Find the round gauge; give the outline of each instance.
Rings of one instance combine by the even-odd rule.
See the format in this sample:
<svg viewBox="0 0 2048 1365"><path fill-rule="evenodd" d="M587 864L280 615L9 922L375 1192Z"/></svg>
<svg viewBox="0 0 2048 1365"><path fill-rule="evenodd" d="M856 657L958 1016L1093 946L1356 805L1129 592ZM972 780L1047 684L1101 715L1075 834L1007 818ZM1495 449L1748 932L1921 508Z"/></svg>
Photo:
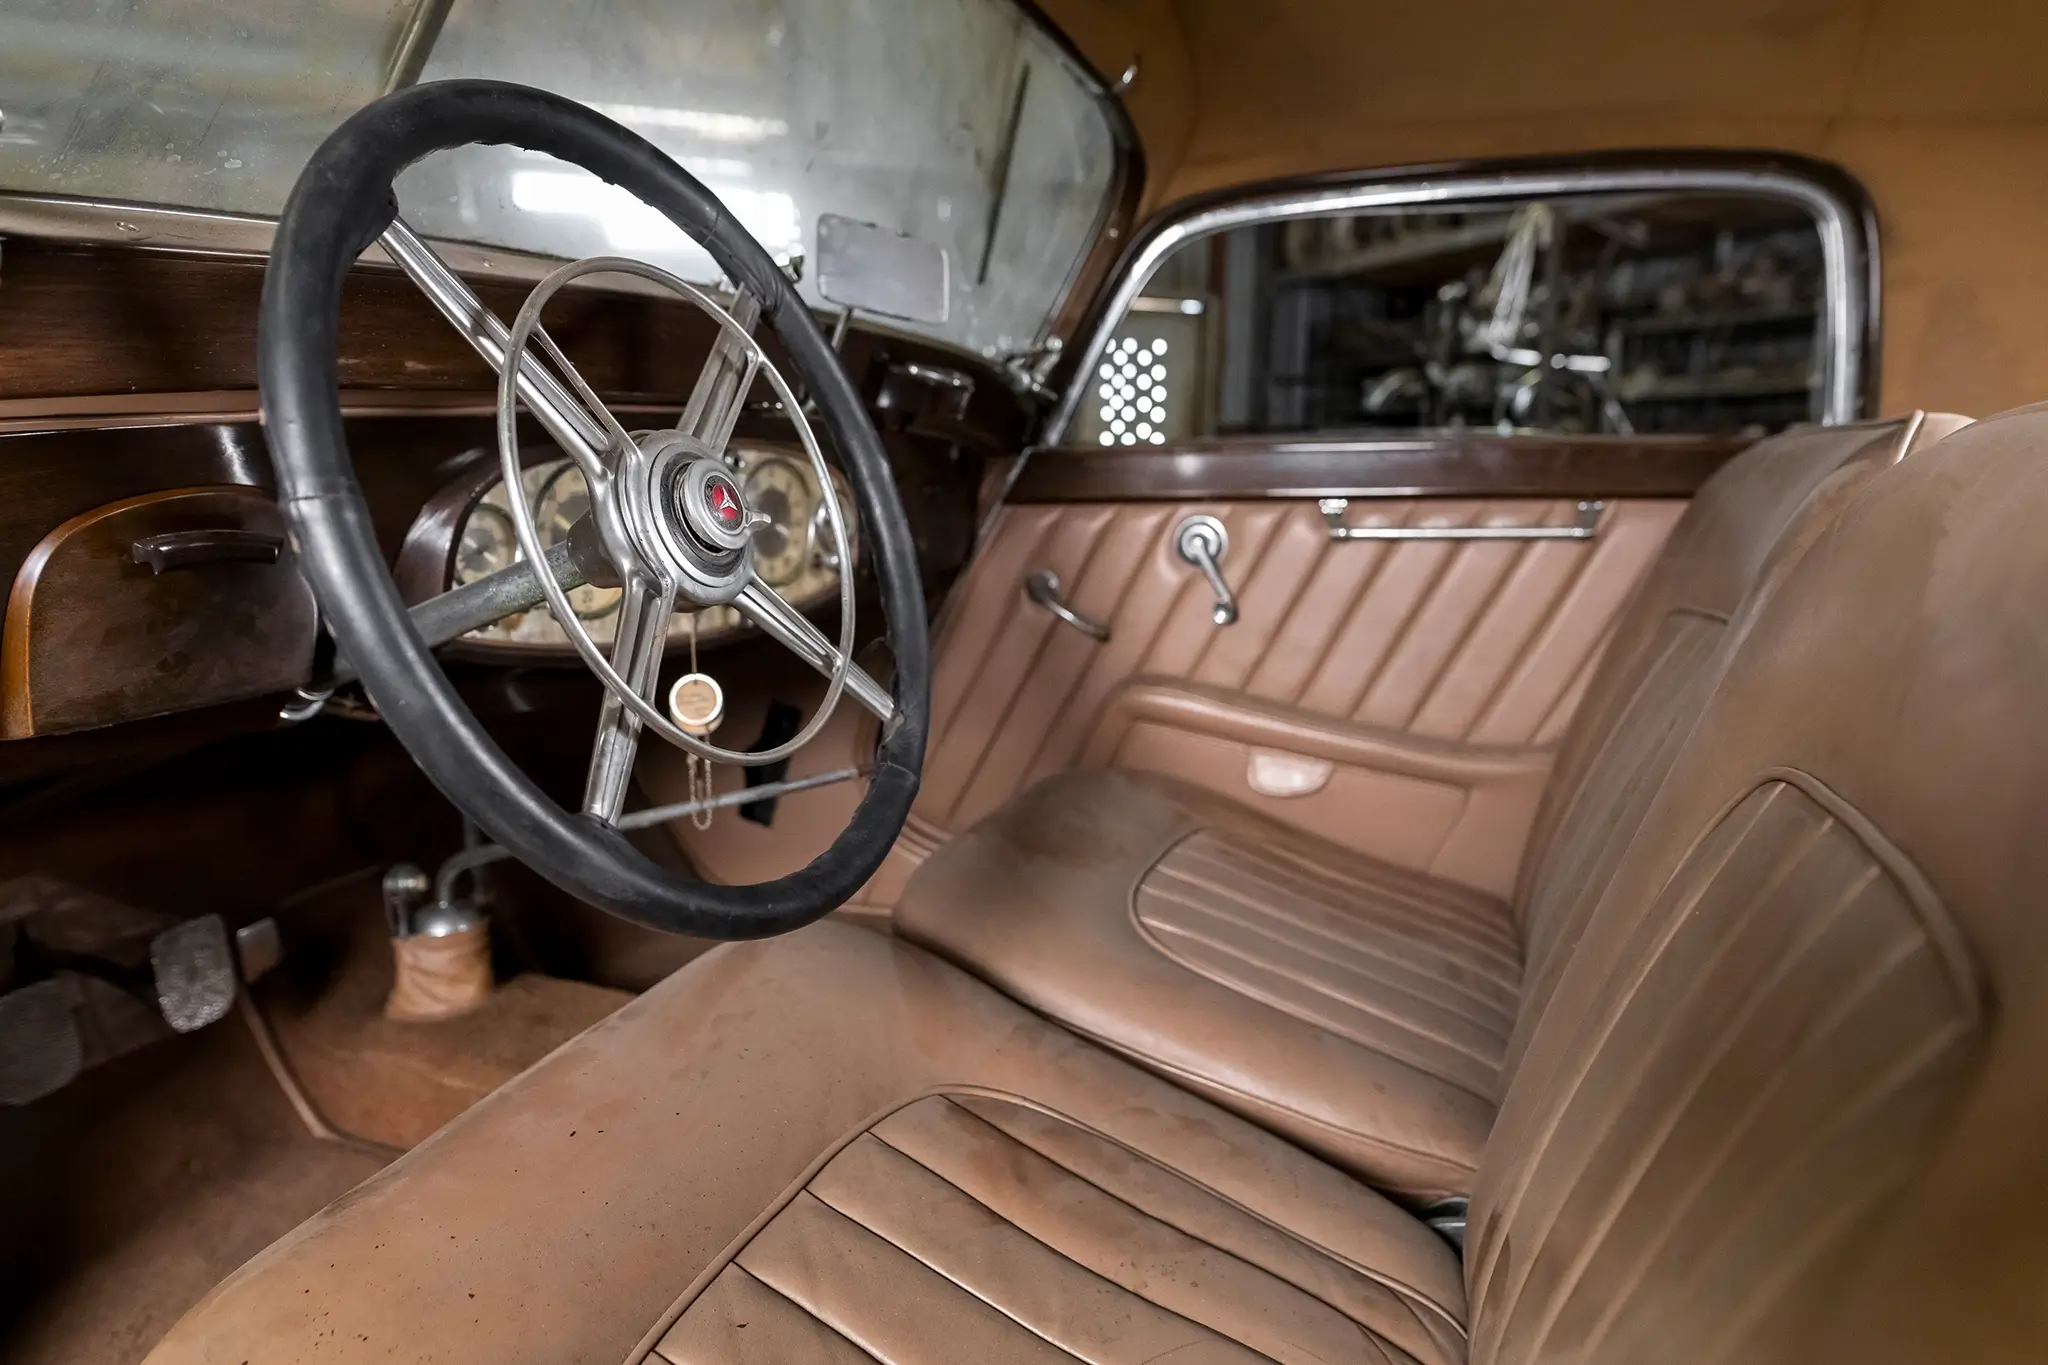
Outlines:
<svg viewBox="0 0 2048 1365"><path fill-rule="evenodd" d="M804 573L809 550L808 527L817 500L803 471L791 461L777 457L763 460L746 476L745 495L749 507L768 516L770 522L754 535L755 570L768 585L779 588L793 582Z"/></svg>
<svg viewBox="0 0 2048 1365"><path fill-rule="evenodd" d="M469 583L512 565L519 557L516 536L511 518L504 510L481 502L465 520L455 552L453 578L457 585Z"/></svg>
<svg viewBox="0 0 2048 1365"><path fill-rule="evenodd" d="M573 525L590 511L590 503L587 482L581 470L571 462L565 461L544 476L534 502L536 528L542 545L549 548L566 541ZM585 586L568 591L569 600L578 617L586 621L605 618L617 610L621 596L621 589Z"/></svg>

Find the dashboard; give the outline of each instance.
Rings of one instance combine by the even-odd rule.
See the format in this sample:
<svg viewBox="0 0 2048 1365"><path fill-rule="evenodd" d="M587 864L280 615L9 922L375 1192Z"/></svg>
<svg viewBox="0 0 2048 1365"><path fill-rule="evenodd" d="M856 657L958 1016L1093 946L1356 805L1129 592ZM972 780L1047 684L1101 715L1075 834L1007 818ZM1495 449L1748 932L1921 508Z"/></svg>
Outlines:
<svg viewBox="0 0 2048 1365"><path fill-rule="evenodd" d="M752 507L770 518L754 538L755 568L763 580L800 609L820 607L836 599L843 558L833 539L823 490L800 447L736 440L727 453ZM423 511L401 555L400 579L416 599L481 579L520 561L509 491L493 460L487 469L451 485ZM544 548L566 541L571 527L589 511L589 493L582 471L567 459L537 450L522 470L522 490ZM508 617L463 637L456 649L475 658L575 658L570 639L547 605ZM585 585L569 592L570 605L594 643L607 648L615 637L621 589ZM693 621L699 643L715 642L747 627L733 608L716 606L675 613L668 628L671 646L688 642ZM850 492L835 469L830 481L850 537L855 534ZM849 548L858 564L858 541Z"/></svg>
<svg viewBox="0 0 2048 1365"><path fill-rule="evenodd" d="M331 650L276 496L257 403L257 315L265 264L260 252L149 249L10 233L6 245L7 307L0 309L0 571L12 580L0 642L0 781L160 745L276 727L281 703L322 669ZM515 556L494 438L492 373L401 274L360 265L346 281L338 346L345 434L366 509L403 599L416 605ZM856 324L841 339L839 362L872 414L912 531L928 600L937 601L968 556L988 460L1021 447L1037 410L993 365L934 343ZM717 329L691 304L594 287L560 295L549 327L613 411L658 420L682 410ZM792 605L820 617L836 609L842 571L859 565L860 544L836 554L818 514L826 494L781 415L765 402L742 414L731 448L750 503L770 516L754 545L760 571ZM509 713L584 702L585 692L531 676L575 657L557 621L535 610L458 641L441 652L483 666L463 674L471 706ZM574 521L587 494L536 426L520 483L550 539ZM479 272L469 283L499 317L517 312L531 282ZM697 618L699 645L742 645L756 633L720 607ZM600 642L613 639L616 596L593 588L576 601ZM670 626L674 653L687 648L691 620L681 615ZM829 474L822 483L850 509L845 482Z"/></svg>

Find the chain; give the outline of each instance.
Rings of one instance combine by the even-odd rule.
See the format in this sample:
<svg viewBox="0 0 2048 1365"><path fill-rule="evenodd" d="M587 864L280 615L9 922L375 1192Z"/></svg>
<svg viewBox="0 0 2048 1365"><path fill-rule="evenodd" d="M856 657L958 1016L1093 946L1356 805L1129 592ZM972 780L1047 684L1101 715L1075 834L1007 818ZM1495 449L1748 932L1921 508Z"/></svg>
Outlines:
<svg viewBox="0 0 2048 1365"><path fill-rule="evenodd" d="M708 802L713 794L710 763L692 752L687 755L686 770L687 798L694 803ZM690 672L695 675L698 671L697 638L698 613L694 610L688 613ZM713 822L714 812L708 809L693 812L691 822L698 831L707 831Z"/></svg>

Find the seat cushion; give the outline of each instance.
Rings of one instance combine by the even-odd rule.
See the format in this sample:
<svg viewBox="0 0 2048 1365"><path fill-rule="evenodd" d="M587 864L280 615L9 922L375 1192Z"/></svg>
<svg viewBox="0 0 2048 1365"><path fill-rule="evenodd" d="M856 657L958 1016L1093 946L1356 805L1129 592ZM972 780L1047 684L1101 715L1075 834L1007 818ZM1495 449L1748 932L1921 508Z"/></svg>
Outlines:
<svg viewBox="0 0 2048 1365"><path fill-rule="evenodd" d="M898 907L897 928L1061 1023L1291 1138L1377 1185L1420 1201L1467 1192L1493 1118L1502 1058L1515 1017L1521 957L1503 901L1289 832L1238 808L1155 778L1090 770L1050 778L932 856L912 881Z"/></svg>
<svg viewBox="0 0 2048 1365"><path fill-rule="evenodd" d="M172 1330L152 1362L433 1360L451 1365L585 1362L1102 1361L1462 1362L1465 1353L1460 1268L1446 1244L1410 1216L1331 1166L1043 1021L927 953L866 929L828 923L778 940L716 949L563 1048L242 1268Z"/></svg>

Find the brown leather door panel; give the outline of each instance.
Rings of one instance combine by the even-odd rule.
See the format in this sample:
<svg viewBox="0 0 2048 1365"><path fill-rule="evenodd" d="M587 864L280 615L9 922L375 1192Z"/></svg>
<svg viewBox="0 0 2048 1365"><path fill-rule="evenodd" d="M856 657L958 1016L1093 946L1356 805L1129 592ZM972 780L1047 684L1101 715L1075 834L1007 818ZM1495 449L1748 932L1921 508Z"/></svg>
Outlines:
<svg viewBox="0 0 2048 1365"><path fill-rule="evenodd" d="M1389 861L1505 894L1556 746L1619 608L1661 546L1685 504L1674 498L1610 499L1593 540L1334 541L1312 496L1268 500L1027 504L1007 506L949 601L937 641L932 747L912 824L863 899L887 905L928 851L1042 777L1079 764L1164 772ZM1572 499L1380 498L1352 505L1350 524L1394 526L1540 526L1572 523ZM1175 527L1196 513L1219 517L1231 537L1222 569L1241 607L1235 625L1213 624L1211 588L1172 548ZM1103 643L1060 621L1023 595L1024 576L1039 568L1057 574L1071 608L1110 627Z"/></svg>

